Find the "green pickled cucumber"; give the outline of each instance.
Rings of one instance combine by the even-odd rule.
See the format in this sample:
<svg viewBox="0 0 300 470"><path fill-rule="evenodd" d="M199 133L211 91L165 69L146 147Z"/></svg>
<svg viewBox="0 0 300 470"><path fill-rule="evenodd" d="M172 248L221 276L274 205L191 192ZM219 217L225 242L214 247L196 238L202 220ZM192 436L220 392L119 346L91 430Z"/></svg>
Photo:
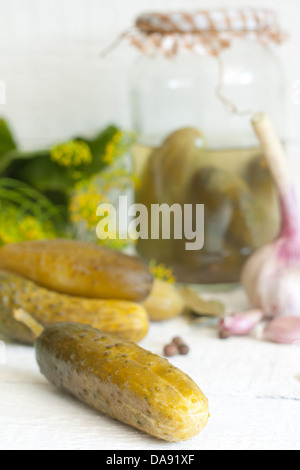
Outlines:
<svg viewBox="0 0 300 470"><path fill-rule="evenodd" d="M155 149L149 159L148 167L145 173L152 174L153 186L155 198L158 202L171 204L181 202L182 197L185 195L187 186L190 178L197 165L201 159L204 143L204 138L202 134L198 129L190 128L182 128L170 134L159 148ZM140 191L147 189L142 187Z"/></svg>
<svg viewBox="0 0 300 470"><path fill-rule="evenodd" d="M140 305L130 301L98 299L91 299L65 295L40 287L34 283L20 276L6 272L0 270L0 332L12 340L27 344L33 344L35 339L33 333L24 325L15 320L14 312L21 308L31 315L33 319L43 326L66 321L88 324L105 332L134 341L140 341L148 332L148 318L146 310Z"/></svg>
<svg viewBox="0 0 300 470"><path fill-rule="evenodd" d="M244 178L255 197L266 210L266 216L262 222L269 232L269 239L267 242L274 239L279 234L281 223L281 211L277 192L266 159L261 155L256 155L247 166L245 170Z"/></svg>
<svg viewBox="0 0 300 470"><path fill-rule="evenodd" d="M153 204L167 204L171 205L177 203L184 204L191 176L201 161L204 152L205 140L201 131L195 128L187 127L175 131L168 135L160 147L154 149L149 158L141 178L143 183L136 191L136 201L149 207ZM137 243L137 251L145 259L149 261L152 259L158 260L168 265L171 263L174 255L173 250L173 242L162 238L162 228L160 227L159 239L139 239ZM152 224L151 211L148 211L148 222L149 231L151 231ZM170 239L173 240L174 236L174 231L171 223Z"/></svg>
<svg viewBox="0 0 300 470"><path fill-rule="evenodd" d="M186 440L200 432L205 426L209 416L207 399L193 380L166 360L143 349L135 344L107 335L88 326L72 323L63 323L47 327L36 341L36 356L41 372L55 386L66 391L91 407L109 416L158 438L170 441Z"/></svg>
<svg viewBox="0 0 300 470"><path fill-rule="evenodd" d="M205 212L206 216L205 227L206 248L208 244L214 246L217 253L220 250L225 239L236 248L246 248L255 249L270 241L270 230L268 220L265 224L264 222L268 215L266 209L259 202L242 178L231 174L221 169L208 166L196 171L192 179L190 193L192 198L196 198L197 202L205 205Z"/></svg>

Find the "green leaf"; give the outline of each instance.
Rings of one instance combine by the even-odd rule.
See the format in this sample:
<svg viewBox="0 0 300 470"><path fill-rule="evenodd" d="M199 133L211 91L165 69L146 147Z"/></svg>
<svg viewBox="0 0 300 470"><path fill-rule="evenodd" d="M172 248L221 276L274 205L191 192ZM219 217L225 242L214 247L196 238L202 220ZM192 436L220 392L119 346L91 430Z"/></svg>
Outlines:
<svg viewBox="0 0 300 470"><path fill-rule="evenodd" d="M75 167L71 165L66 167L60 165L51 158L51 149L28 152L21 152L14 147L9 149L9 151L0 157L0 176L21 181L47 196L49 200L63 208L63 212L66 217L68 216L68 202L70 193L78 181L89 181L91 177L99 173L109 165L104 160L107 146L119 129L112 125L99 133L93 138L86 138L78 137L73 140L85 142L88 146L92 155L92 161Z"/></svg>
<svg viewBox="0 0 300 470"><path fill-rule="evenodd" d="M7 152L16 149L17 147L11 132L5 120L4 119L0 119L0 155L2 155Z"/></svg>
<svg viewBox="0 0 300 470"><path fill-rule="evenodd" d="M14 177L15 172L19 167L24 164L22 163L38 157L44 157L50 154L45 150L34 151L30 152L24 152L17 150L13 150L1 156L0 157L0 175L7 177Z"/></svg>
<svg viewBox="0 0 300 470"><path fill-rule="evenodd" d="M51 201L42 194L31 187L19 181L6 178L0 178L0 202L1 210L0 215L4 216L1 221L2 225L9 224L9 220L5 221L5 210L10 211L14 208L14 212L21 220L26 214L34 216L41 224L46 224L50 221L53 228L57 230L57 234L63 234L66 227L66 221L64 214L63 208L51 203ZM17 226L15 228L17 231Z"/></svg>
<svg viewBox="0 0 300 470"><path fill-rule="evenodd" d="M13 175L8 175L24 182L41 192L50 191L54 191L67 192L73 184L73 181L68 172L68 169L62 167L51 161L49 155L37 157L24 162L20 161L16 162L17 166Z"/></svg>
<svg viewBox="0 0 300 470"><path fill-rule="evenodd" d="M11 132L5 120L4 119L0 119L0 172L8 166L11 160L11 159L7 157L7 154L12 151L17 149L17 147Z"/></svg>

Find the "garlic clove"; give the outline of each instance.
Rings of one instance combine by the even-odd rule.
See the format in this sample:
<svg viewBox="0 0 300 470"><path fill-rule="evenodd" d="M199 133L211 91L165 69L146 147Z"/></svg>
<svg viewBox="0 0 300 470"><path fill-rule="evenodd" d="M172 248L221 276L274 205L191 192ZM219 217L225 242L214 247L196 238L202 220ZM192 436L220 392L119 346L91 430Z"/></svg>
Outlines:
<svg viewBox="0 0 300 470"><path fill-rule="evenodd" d="M241 276L241 283L244 288L252 306L256 309L260 309L264 307L262 300L262 293L260 288L261 284L260 280L262 268L267 260L271 259L273 253L272 245L267 245L262 247L252 254L245 264Z"/></svg>
<svg viewBox="0 0 300 470"><path fill-rule="evenodd" d="M251 310L246 312L235 314L233 314L223 318L219 323L219 334L220 338L224 339L230 336L245 336L251 333L256 326L260 323L264 316L264 312L261 310Z"/></svg>
<svg viewBox="0 0 300 470"><path fill-rule="evenodd" d="M267 324L263 332L263 339L277 343L288 344L292 344L296 341L300 341L300 318L292 316L282 316L274 319Z"/></svg>
<svg viewBox="0 0 300 470"><path fill-rule="evenodd" d="M300 244L300 240L289 240L284 237L275 241L271 244L260 249L250 257L244 267L241 280L244 288L251 303L254 308L263 309L266 315L270 317L282 316L300 316L300 291L298 287L300 282L300 259L295 250Z"/></svg>

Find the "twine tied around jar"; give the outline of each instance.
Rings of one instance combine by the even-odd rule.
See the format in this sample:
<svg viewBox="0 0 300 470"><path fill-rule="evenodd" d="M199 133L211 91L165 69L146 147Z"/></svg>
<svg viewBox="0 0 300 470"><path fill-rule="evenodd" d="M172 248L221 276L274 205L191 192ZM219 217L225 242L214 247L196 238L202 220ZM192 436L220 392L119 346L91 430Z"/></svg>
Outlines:
<svg viewBox="0 0 300 470"><path fill-rule="evenodd" d="M154 56L158 51L168 58L176 56L182 50L187 50L201 56L212 56L218 60L219 76L219 82L216 89L216 95L223 103L228 111L235 114L250 114L250 110L242 111L238 110L237 106L223 95L224 75L224 64L221 57L221 52L230 47L234 39L240 38L252 40L266 46L272 43L280 44L287 39L287 34L281 31L275 11L264 9L237 9L204 10L192 12L148 13L142 14L136 19L135 26L121 35L116 42L103 51L101 55L105 56L125 38L129 39L130 43L147 56Z"/></svg>

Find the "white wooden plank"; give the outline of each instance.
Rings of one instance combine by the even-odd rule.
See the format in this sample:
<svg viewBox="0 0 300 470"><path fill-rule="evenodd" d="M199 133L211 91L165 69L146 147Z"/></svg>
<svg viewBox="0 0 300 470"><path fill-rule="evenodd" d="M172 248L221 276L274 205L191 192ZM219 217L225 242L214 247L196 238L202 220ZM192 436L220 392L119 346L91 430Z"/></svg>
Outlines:
<svg viewBox="0 0 300 470"><path fill-rule="evenodd" d="M208 426L200 435L185 443L171 444L158 441L97 413L74 399L54 389L39 373L32 347L7 345L7 364L0 366L0 448L73 449L263 449L296 449L300 443L300 355L299 348L268 343L252 338L233 338L224 341L217 338L216 329L190 325L185 318L178 318L167 322L152 324L148 335L140 344L155 353L161 354L164 345L180 333L192 350L188 356L177 356L170 359L172 363L190 375L203 390L209 399L211 416ZM247 303L241 290L220 295L231 309L243 308Z"/></svg>

